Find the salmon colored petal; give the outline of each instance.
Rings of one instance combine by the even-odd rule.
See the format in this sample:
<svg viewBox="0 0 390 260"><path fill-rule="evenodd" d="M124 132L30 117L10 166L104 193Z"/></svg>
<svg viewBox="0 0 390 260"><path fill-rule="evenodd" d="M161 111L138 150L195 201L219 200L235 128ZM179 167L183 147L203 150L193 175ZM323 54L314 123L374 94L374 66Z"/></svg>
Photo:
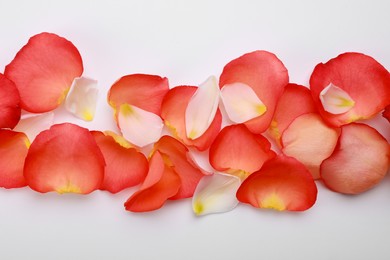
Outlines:
<svg viewBox="0 0 390 260"><path fill-rule="evenodd" d="M175 195L178 191L181 185L179 176L175 172L172 168L164 164L163 158L158 151L153 154L150 160L150 164L149 171L144 182L141 187L139 191L136 192L124 203L126 210L134 212L142 212L155 210L160 208L163 206L167 199Z"/></svg>
<svg viewBox="0 0 390 260"><path fill-rule="evenodd" d="M327 86L327 87L322 90L320 94L320 100L323 107L325 111L326 111L333 114L340 114L345 113L352 109L355 105L355 101L349 96L347 92L336 86L331 83Z"/></svg>
<svg viewBox="0 0 390 260"><path fill-rule="evenodd" d="M132 106L128 104L121 104L118 115L118 124L121 131L124 137L129 141L139 147L142 147L157 141L160 137L162 132L163 127L163 123L160 117L153 113L146 111L135 106Z"/></svg>
<svg viewBox="0 0 390 260"><path fill-rule="evenodd" d="M390 105L386 107L382 115L384 116L382 117L385 117L390 123Z"/></svg>
<svg viewBox="0 0 390 260"><path fill-rule="evenodd" d="M20 119L21 115L21 109L19 105L20 101L20 97L17 89L14 83L5 77L4 75L0 73L0 128L14 128Z"/></svg>
<svg viewBox="0 0 390 260"><path fill-rule="evenodd" d="M230 62L225 66L220 78L219 84L221 89L226 85L230 84L241 83L247 85L253 89L257 96L263 103L267 109L265 113L260 116L246 122L245 124L251 132L259 134L267 130L271 122L277 102L289 80L287 70L282 63L274 54L264 51L254 51L256 52L248 53Z"/></svg>
<svg viewBox="0 0 390 260"><path fill-rule="evenodd" d="M80 78L75 78L70 89L65 102L66 109L77 117L85 121L91 121L94 119L97 102L98 94L99 91L97 87L98 82L96 80L84 77L78 77Z"/></svg>
<svg viewBox="0 0 390 260"><path fill-rule="evenodd" d="M294 84L288 84L285 89L282 95L277 104L273 119L269 129L269 131L274 139L279 143L280 142L280 138L284 131L291 123L295 119L299 116L308 113L317 112L309 89L303 86Z"/></svg>
<svg viewBox="0 0 390 260"><path fill-rule="evenodd" d="M37 135L41 132L50 128L54 123L54 114L53 112L49 112L47 113L35 115L31 115L31 114L26 117L23 116L19 123L15 126L14 131L21 132L25 133L30 141L33 142Z"/></svg>
<svg viewBox="0 0 390 260"><path fill-rule="evenodd" d="M116 193L124 189L140 184L145 178L148 171L148 162L145 156L134 148L129 146L130 144L123 145L123 142L117 142L116 140L120 139L120 135L114 138L116 134L111 132L107 133L104 133L96 131L91 131L104 157L106 164L104 175L104 179L101 188L102 190L106 190L112 193Z"/></svg>
<svg viewBox="0 0 390 260"><path fill-rule="evenodd" d="M179 177L181 182L180 188L176 195L169 199L180 199L185 198L192 197L196 187L198 183L205 173L200 170L197 165L192 159L187 148L180 142L174 138L169 136L163 136L155 145L153 151L158 151L162 155L164 162L167 166L172 167Z"/></svg>
<svg viewBox="0 0 390 260"><path fill-rule="evenodd" d="M127 104L138 107L149 112L159 115L161 114L161 104L164 97L169 90L168 79L160 77L161 76L142 74L133 74L124 76L115 82L111 87L108 93L108 101L110 106L116 110L123 104Z"/></svg>
<svg viewBox="0 0 390 260"><path fill-rule="evenodd" d="M50 111L56 108L63 102L74 79L83 73L83 66L80 54L75 46L69 41L57 35L49 33L41 33L30 38L29 42L19 51L12 62L6 66L5 75L14 82L19 91L21 99L21 108L30 112L37 113L41 113Z"/></svg>
<svg viewBox="0 0 390 260"><path fill-rule="evenodd" d="M312 207L316 201L317 195L317 187L311 175L305 167L299 162L293 158L281 155L274 159L266 162L261 170L254 173L245 180L237 192L237 197L240 202L251 204L253 206L259 208L272 209L280 211L286 210L291 211L303 211Z"/></svg>
<svg viewBox="0 0 390 260"><path fill-rule="evenodd" d="M186 145L190 147L194 147L200 151L207 150L218 134L220 130L222 121L222 116L219 109L217 109L215 116L210 126L203 135L196 139L192 140L187 138L185 123L185 115L187 106L191 98L195 93L197 89L196 87L188 86L180 86L172 89L168 92L163 101L162 106L162 110L161 115L164 120L165 125L170 129L172 133L176 138L180 140Z"/></svg>
<svg viewBox="0 0 390 260"><path fill-rule="evenodd" d="M312 74L310 80L310 87L312 91L312 95L319 112L326 122L335 126L339 126L363 119L371 118L385 108L390 102L390 74L384 67L371 57L360 53L344 53L330 60L326 63L317 65ZM344 97L345 113L338 111L329 110L328 102L325 102L325 107L321 99L324 89L332 85L338 88L335 91L343 104ZM341 90L343 94L340 96Z"/></svg>
<svg viewBox="0 0 390 260"><path fill-rule="evenodd" d="M319 179L320 175L319 171L321 163L332 154L337 143L340 132L339 128L333 128L325 124L320 116L315 113L311 113L302 115L295 119L284 132L281 139L282 141L282 152L286 155L293 157L305 165L312 175L314 179Z"/></svg>
<svg viewBox="0 0 390 260"><path fill-rule="evenodd" d="M9 130L0 129L0 187L9 188L16 188L26 186L26 182L23 173L23 169L25 160L28 150L30 143L26 135L22 133L16 132Z"/></svg>
<svg viewBox="0 0 390 260"><path fill-rule="evenodd" d="M204 176L200 181L195 191L192 201L193 210L196 215L203 215L215 213L226 212L231 210L235 208L238 203L238 201L236 197L236 193L241 184L240 178L231 175L216 173L209 176Z"/></svg>
<svg viewBox="0 0 390 260"><path fill-rule="evenodd" d="M219 90L216 78L212 76L205 82L199 86L197 90L191 98L188 103L185 113L186 132L187 138L193 140L198 138L203 135L210 126L214 119L218 108L219 100Z"/></svg>
<svg viewBox="0 0 390 260"><path fill-rule="evenodd" d="M31 145L25 161L24 174L28 185L34 190L43 193L54 191L61 193L73 193L88 194L95 190L100 188L103 180L105 163L103 156L92 135L87 129L68 123L53 125L49 130L44 131L38 135Z"/></svg>
<svg viewBox="0 0 390 260"><path fill-rule="evenodd" d="M218 136L210 147L210 154L209 158L211 166L218 171L236 175L243 178L247 177L250 174L260 169L266 161L274 157L275 153L270 150L271 145L267 139L260 135L252 134L245 125L241 124L237 125L228 126L221 130Z"/></svg>
<svg viewBox="0 0 390 260"><path fill-rule="evenodd" d="M373 128L367 125L355 123L343 126L337 147L332 155L321 164L321 177L327 187L334 191L347 194L359 194L372 188L383 179L389 169L390 161L390 146L384 138Z"/></svg>

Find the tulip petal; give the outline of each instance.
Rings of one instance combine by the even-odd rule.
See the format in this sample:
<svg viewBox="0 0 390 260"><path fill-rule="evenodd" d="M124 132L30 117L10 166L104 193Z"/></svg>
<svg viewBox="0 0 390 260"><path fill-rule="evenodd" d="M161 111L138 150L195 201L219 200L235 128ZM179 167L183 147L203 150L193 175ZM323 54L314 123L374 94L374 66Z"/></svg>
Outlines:
<svg viewBox="0 0 390 260"><path fill-rule="evenodd" d="M127 104L121 104L118 114L118 124L122 133L125 138L133 144L139 147L142 147L157 141L160 137L162 132L163 127L163 123L160 117L153 113L144 110L135 106Z"/></svg>
<svg viewBox="0 0 390 260"><path fill-rule="evenodd" d="M353 122L358 120L371 118L385 108L390 102L390 74L384 67L371 57L365 55L360 53L344 53L330 60L326 63L317 65L312 74L310 80L310 87L312 91L312 95L319 112L326 122L335 126L339 126ZM335 109L335 105L330 105L333 101L326 96L336 94L340 101L335 103L345 105L343 109Z"/></svg>
<svg viewBox="0 0 390 260"><path fill-rule="evenodd" d="M17 89L14 83L5 77L4 75L0 73L0 128L14 128L20 119L21 115L21 109L19 105L20 101L20 97Z"/></svg>
<svg viewBox="0 0 390 260"><path fill-rule="evenodd" d="M92 121L95 115L96 106L97 102L98 94L99 91L97 87L97 81L95 80L84 77L78 77L80 78L75 78L70 89L65 102L66 109L77 117L86 121Z"/></svg>
<svg viewBox="0 0 390 260"><path fill-rule="evenodd" d="M44 131L38 135L30 147L25 161L24 174L28 185L34 190L43 193L54 191L60 193L74 193L87 194L97 189L99 189L103 180L105 163L103 156L92 135L87 129L68 123L53 125L49 130Z"/></svg>
<svg viewBox="0 0 390 260"><path fill-rule="evenodd" d="M216 173L209 176L204 176L200 181L194 193L192 201L193 210L196 215L203 215L215 213L226 212L231 210L235 208L238 203L236 196L236 192L240 186L241 182L240 178L231 175Z"/></svg>
<svg viewBox="0 0 390 260"><path fill-rule="evenodd" d="M228 126L221 130L221 131L213 143L210 148L210 154L209 158L211 166L218 171L236 175L245 178L250 174L260 169L265 162L275 156L274 152L270 150L271 145L267 139L260 135L252 134L245 125L242 124L238 125L234 125Z"/></svg>
<svg viewBox="0 0 390 260"><path fill-rule="evenodd" d="M355 101L349 96L347 92L336 86L331 83L329 85L320 92L320 99L323 107L325 111L326 111L333 114L340 114L345 113L352 109L355 105Z"/></svg>
<svg viewBox="0 0 390 260"><path fill-rule="evenodd" d="M25 134L9 130L0 129L0 187L8 188L16 188L26 186L26 182L23 173L23 169L25 160L28 150L30 143L26 135Z"/></svg>
<svg viewBox="0 0 390 260"><path fill-rule="evenodd" d="M314 179L318 179L320 175L319 171L322 161L329 157L332 153L336 146L340 132L338 128L333 128L325 124L320 116L315 113L308 113L300 116L296 118L284 132L281 139L282 141L282 152L286 155L293 157L305 165L312 175Z"/></svg>
<svg viewBox="0 0 390 260"><path fill-rule="evenodd" d="M219 84L221 89L226 85L238 83L244 84L252 88L267 110L260 116L246 122L245 124L251 132L259 134L267 130L271 122L277 102L288 82L288 73L282 62L273 54L265 51L256 51L251 53L248 53L230 62L225 66L220 78Z"/></svg>
<svg viewBox="0 0 390 260"><path fill-rule="evenodd" d="M162 110L161 115L164 120L165 125L169 128L174 136L181 141L188 147L194 147L200 151L207 150L218 134L220 130L222 121L222 116L219 109L217 109L215 116L211 124L204 134L198 138L194 140L187 138L185 122L185 115L187 106L191 98L195 93L197 89L196 87L188 86L179 86L170 90L165 97L162 104Z"/></svg>
<svg viewBox="0 0 390 260"><path fill-rule="evenodd" d="M249 176L242 184L237 193L237 197L240 202L251 204L253 206L259 208L272 209L280 211L286 210L291 211L303 211L312 207L316 201L317 195L317 187L311 175L303 165L295 159L287 156L279 155L279 156L265 163L262 169Z"/></svg>
<svg viewBox="0 0 390 260"><path fill-rule="evenodd" d="M203 135L210 126L214 119L218 108L219 100L219 90L216 78L212 76L199 86L197 90L194 94L189 101L185 112L185 116L186 130L187 138L193 140L198 138Z"/></svg>
<svg viewBox="0 0 390 260"><path fill-rule="evenodd" d="M390 146L384 138L373 128L367 125L354 123L342 127L341 133L338 144L333 154L321 164L321 177L327 187L334 191L347 194L359 194L372 188L383 179L389 169L390 161Z"/></svg>
<svg viewBox="0 0 390 260"><path fill-rule="evenodd" d="M104 133L97 131L91 131L104 157L106 164L104 175L104 179L100 189L108 191L112 193L116 193L124 189L140 184L145 178L148 171L148 162L145 156L134 148L128 143L123 146L123 141L117 142L117 140L121 137L111 132Z"/></svg>
<svg viewBox="0 0 390 260"><path fill-rule="evenodd" d="M57 35L49 33L41 33L30 38L29 42L19 51L12 62L6 66L5 75L14 82L19 91L21 100L21 108L30 112L37 113L42 113L50 111L56 108L63 102L72 83L75 78L81 76L83 69L82 59L76 47L69 41Z"/></svg>
<svg viewBox="0 0 390 260"><path fill-rule="evenodd" d="M253 89L247 85L242 83L233 83L231 84L226 84L221 90L221 98L228 116L233 123L243 123L247 121L260 116L264 114L267 110L266 106L263 103L257 96Z"/></svg>
<svg viewBox="0 0 390 260"><path fill-rule="evenodd" d="M163 206L167 199L175 195L178 191L180 187L180 179L179 177L172 168L164 164L163 158L157 150L152 156L150 160L150 164L149 171L144 182L141 187L139 191L135 192L125 203L125 209L129 211L136 212L142 212L155 210L160 208Z"/></svg>
<svg viewBox="0 0 390 260"><path fill-rule="evenodd" d="M28 117L22 117L22 118L16 126L15 125L14 131L22 132L26 134L31 143L32 142L33 142L37 135L41 132L50 128L54 123L54 114L53 112L49 112L47 113L36 115L28 115Z"/></svg>

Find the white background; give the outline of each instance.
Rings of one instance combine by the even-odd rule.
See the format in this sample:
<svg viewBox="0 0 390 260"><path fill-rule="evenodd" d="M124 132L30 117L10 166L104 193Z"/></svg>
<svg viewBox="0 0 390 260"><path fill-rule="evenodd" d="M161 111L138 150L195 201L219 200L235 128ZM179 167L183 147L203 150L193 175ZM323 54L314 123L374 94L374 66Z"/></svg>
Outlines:
<svg viewBox="0 0 390 260"><path fill-rule="evenodd" d="M92 129L114 129L111 112L105 101L105 94L110 85L121 76L133 73L150 73L168 77L172 86L183 84L198 85L210 75L218 76L227 62L245 53L258 49L264 49L275 53L289 70L291 82L307 85L311 71L317 63L326 61L345 51L360 51L372 56L390 69L390 1L198 1L14 1L0 0L0 67L4 67L32 35L44 31L54 32L69 39L77 46L84 60L85 75L97 79L101 88L98 113L94 122L86 123L57 111L56 122L70 121ZM190 200L171 202L156 212L141 214L127 213L122 205L134 189L127 190L115 195L99 191L87 196L47 194L43 195L27 189L0 190L0 259L390 259L390 175L374 189L358 196L345 196L328 191L319 183L318 201L312 209L303 213L278 212L259 210L246 205L239 205L235 210L228 213L197 218L192 213ZM389 126L385 125L380 129L388 139L390 135Z"/></svg>

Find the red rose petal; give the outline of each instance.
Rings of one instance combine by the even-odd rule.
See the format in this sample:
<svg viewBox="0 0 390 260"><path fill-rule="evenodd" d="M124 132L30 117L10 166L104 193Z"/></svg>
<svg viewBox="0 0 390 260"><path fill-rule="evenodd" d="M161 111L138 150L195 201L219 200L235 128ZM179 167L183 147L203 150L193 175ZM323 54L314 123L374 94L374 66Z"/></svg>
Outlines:
<svg viewBox="0 0 390 260"><path fill-rule="evenodd" d="M21 116L21 108L19 107L20 99L19 93L14 83L8 79L2 74L0 72L0 128L11 128L11 129L15 127L19 121Z"/></svg>
<svg viewBox="0 0 390 260"><path fill-rule="evenodd" d="M0 129L0 187L9 188L16 188L26 186L26 182L24 178L23 171L24 164L30 143L26 135L23 133L16 132L9 130Z"/></svg>
<svg viewBox="0 0 390 260"><path fill-rule="evenodd" d="M386 107L382 115L384 116L382 117L385 117L390 123L390 105Z"/></svg>
<svg viewBox="0 0 390 260"><path fill-rule="evenodd" d="M311 175L305 167L298 161L290 157L281 155L265 163L262 169L249 176L242 184L237 192L237 197L240 202L247 203L255 207L279 210L298 211L303 211L312 207L316 201L317 195L317 188Z"/></svg>
<svg viewBox="0 0 390 260"><path fill-rule="evenodd" d="M356 194L361 193L370 189L380 182L386 174L389 168L390 162L390 146L384 138L373 128L367 125L355 123L343 126L337 147L332 155L321 164L321 177L327 187L334 191L347 194Z"/></svg>
<svg viewBox="0 0 390 260"><path fill-rule="evenodd" d="M148 171L148 162L145 156L133 147L123 139L122 141L115 141L121 138L113 133L106 134L96 131L92 131L92 133L102 153L103 153L106 164L104 175L104 179L101 188L102 190L106 190L112 193L116 193L126 188L140 184L145 178Z"/></svg>
<svg viewBox="0 0 390 260"><path fill-rule="evenodd" d="M12 62L6 66L5 75L14 82L19 91L21 100L21 108L34 113L41 113L53 110L59 106L65 98L74 78L81 76L83 69L82 59L76 47L69 41L52 33L41 33L30 38L29 42L19 51Z"/></svg>
<svg viewBox="0 0 390 260"><path fill-rule="evenodd" d="M259 98L264 104L267 110L263 115L248 121L245 124L251 132L259 134L265 131L269 127L276 107L277 101L282 94L284 88L288 82L288 73L282 62L273 54L265 51L256 51L244 55L230 62L225 66L220 78L219 84L222 89L226 84L230 84L239 82L249 85L255 92Z"/></svg>
<svg viewBox="0 0 390 260"><path fill-rule="evenodd" d="M190 147L194 147L201 151L208 149L220 131L222 119L221 112L220 114L219 108L210 126L203 135L198 138L194 140L189 139L186 134L185 119L185 114L187 106L189 101L196 91L196 87L188 86L180 86L172 89L168 92L163 101L161 115L165 123L176 137L180 140L186 145Z"/></svg>
<svg viewBox="0 0 390 260"><path fill-rule="evenodd" d="M87 194L95 190L100 188L103 180L105 163L103 156L92 135L87 129L68 123L53 125L49 130L45 130L39 134L31 145L25 161L24 173L27 183L33 190L44 193L52 191L56 191L59 193L66 193L71 192L76 193Z"/></svg>

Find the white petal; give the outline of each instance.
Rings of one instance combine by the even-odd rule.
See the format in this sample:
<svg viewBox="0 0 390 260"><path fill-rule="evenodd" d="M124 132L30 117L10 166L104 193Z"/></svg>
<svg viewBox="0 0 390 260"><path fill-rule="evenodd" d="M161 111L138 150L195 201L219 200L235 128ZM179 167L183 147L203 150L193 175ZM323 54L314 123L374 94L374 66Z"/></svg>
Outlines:
<svg viewBox="0 0 390 260"><path fill-rule="evenodd" d="M242 123L262 115L267 111L267 109L263 102L262 102L251 87L243 83L234 83L225 85L221 90L221 97L227 114L231 121L238 123Z"/></svg>
<svg viewBox="0 0 390 260"><path fill-rule="evenodd" d="M13 130L19 132L24 132L27 136L29 139L31 143L39 133L50 128L54 123L54 114L53 112L49 112L47 113L36 115L30 115L30 114L23 117L22 118L17 125Z"/></svg>
<svg viewBox="0 0 390 260"><path fill-rule="evenodd" d="M340 88L330 83L327 87L322 90L320 94L320 99L324 109L326 111L333 114L341 114L347 112L354 107L355 103L355 102L349 95L349 94Z"/></svg>
<svg viewBox="0 0 390 260"><path fill-rule="evenodd" d="M92 121L94 117L95 113L98 95L97 81L95 80L83 77L75 78L65 101L65 106L68 111L73 114L77 117L82 119L86 121Z"/></svg>
<svg viewBox="0 0 390 260"><path fill-rule="evenodd" d="M133 144L139 147L142 147L155 142L160 138L162 131L163 127L163 123L161 118L157 115L153 113L143 110L135 106L132 106L128 104L124 104L120 106L118 117L118 124L125 139L126 139Z"/></svg>
<svg viewBox="0 0 390 260"><path fill-rule="evenodd" d="M187 137L190 139L195 139L203 135L209 127L213 120L215 116L218 107L219 99L219 95L220 91L215 77L211 76L204 83L200 85L195 93L191 98L187 106L185 114L185 120Z"/></svg>
<svg viewBox="0 0 390 260"><path fill-rule="evenodd" d="M236 193L241 184L241 180L235 176L220 173L216 173L214 175L206 176L201 179L194 193L193 200L192 199L193 210L196 215L203 215L215 213L226 212L231 210L235 208L238 203L238 201L236 197Z"/></svg>

